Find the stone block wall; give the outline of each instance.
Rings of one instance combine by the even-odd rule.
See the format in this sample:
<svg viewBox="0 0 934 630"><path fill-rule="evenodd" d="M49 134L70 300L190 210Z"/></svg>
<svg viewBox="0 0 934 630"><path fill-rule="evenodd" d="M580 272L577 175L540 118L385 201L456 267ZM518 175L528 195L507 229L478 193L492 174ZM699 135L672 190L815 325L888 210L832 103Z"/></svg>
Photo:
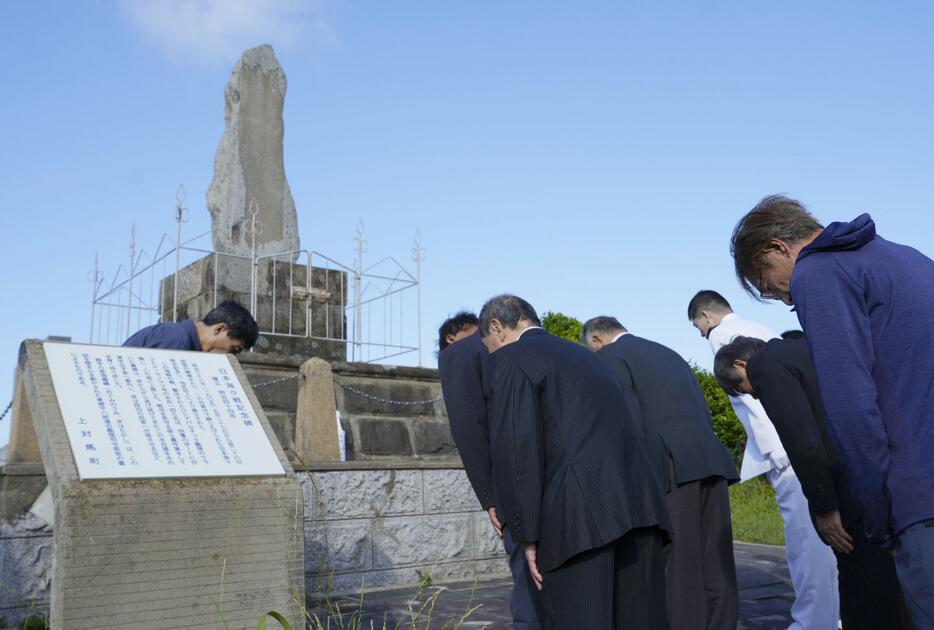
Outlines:
<svg viewBox="0 0 934 630"><path fill-rule="evenodd" d="M333 368L336 402L347 437L348 459L374 461L403 458L413 458L421 460L456 460L457 452L449 427L446 410L441 395L441 385L437 370L431 369L363 364L334 363Z"/></svg>
<svg viewBox="0 0 934 630"><path fill-rule="evenodd" d="M441 395L440 378L436 369L337 362L332 364L335 400L346 434L348 459L353 461L390 462L407 459L445 463L451 466L461 466L447 419L447 413ZM286 452L290 454L294 441L299 381L296 377L303 358L252 353L243 353L238 358L252 384L273 383L254 390ZM420 401L431 401L426 404L409 404Z"/></svg>
<svg viewBox="0 0 934 630"><path fill-rule="evenodd" d="M299 473L305 498L306 587L312 596L346 593L389 586L412 585L413 593L422 579L429 575L433 582L508 574L508 563L500 540L496 535L485 512L481 510L463 470L450 468L398 468L366 470L349 468L342 470L322 470Z"/></svg>

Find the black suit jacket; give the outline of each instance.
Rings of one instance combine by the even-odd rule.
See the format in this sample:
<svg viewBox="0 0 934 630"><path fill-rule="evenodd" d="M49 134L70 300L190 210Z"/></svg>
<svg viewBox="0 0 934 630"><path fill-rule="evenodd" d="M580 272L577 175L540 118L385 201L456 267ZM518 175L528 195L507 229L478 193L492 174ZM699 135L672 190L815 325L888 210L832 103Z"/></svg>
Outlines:
<svg viewBox="0 0 934 630"><path fill-rule="evenodd" d="M644 423L645 436L649 453L655 461L659 478L670 491L671 486L712 477L722 477L733 483L739 479L735 465L728 451L713 432L713 421L703 393L687 362L674 351L658 343L627 333L601 350L596 354L612 367L622 382L624 390L635 402ZM674 478L669 480L669 457L672 463Z"/></svg>
<svg viewBox="0 0 934 630"><path fill-rule="evenodd" d="M847 526L859 519L844 473L833 451L826 429L818 380L805 339L785 340L776 339L769 342L747 362L747 376L755 392L773 423L800 482L812 516L840 509L842 522Z"/></svg>
<svg viewBox="0 0 934 630"><path fill-rule="evenodd" d="M440 352L439 368L442 384L442 390L451 430L468 478L483 509L488 509L494 505L487 413L484 395L484 367L489 354L478 333L450 345Z"/></svg>
<svg viewBox="0 0 934 630"><path fill-rule="evenodd" d="M661 526L671 531L664 496L653 473L637 421L627 413L622 387L611 368L584 347L556 337L539 328L526 331L517 342L505 346L490 356L490 432L497 511L517 542L538 542L538 564L543 571L553 570L578 553L610 544L634 528Z"/></svg>

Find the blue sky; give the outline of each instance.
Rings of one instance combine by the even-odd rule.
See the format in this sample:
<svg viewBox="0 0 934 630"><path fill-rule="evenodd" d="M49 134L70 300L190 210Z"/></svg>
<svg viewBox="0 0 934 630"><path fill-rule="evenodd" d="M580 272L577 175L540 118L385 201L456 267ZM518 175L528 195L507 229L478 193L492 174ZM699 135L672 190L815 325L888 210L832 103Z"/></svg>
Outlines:
<svg viewBox="0 0 934 630"><path fill-rule="evenodd" d="M163 2L6 2L0 5L0 132L0 207L7 236L0 254L4 275L0 352L11 375L21 339L56 334L87 340L90 312L88 275L96 251L108 272L126 259L130 227L135 222L141 243L150 248L172 227L176 187L184 183L191 215L186 234L210 229L204 200L223 126L223 88L242 49L271 42L290 82L285 109L285 167L298 210L302 244L350 262L356 218L365 220L371 256L392 255L408 260L415 229L424 244L423 337L427 343L446 314L506 290L527 297L540 311L557 310L579 317L614 313L634 332L665 343L703 366L711 365L710 350L685 319L686 302L698 288L718 288L743 314L784 330L797 324L785 306L757 304L743 295L733 276L727 241L737 219L766 193L784 192L799 198L823 221L848 220L868 210L884 236L934 254L934 217L930 201L934 138L934 8L928 3L693 2L495 3L167 0ZM0 379L0 405L13 387Z"/></svg>

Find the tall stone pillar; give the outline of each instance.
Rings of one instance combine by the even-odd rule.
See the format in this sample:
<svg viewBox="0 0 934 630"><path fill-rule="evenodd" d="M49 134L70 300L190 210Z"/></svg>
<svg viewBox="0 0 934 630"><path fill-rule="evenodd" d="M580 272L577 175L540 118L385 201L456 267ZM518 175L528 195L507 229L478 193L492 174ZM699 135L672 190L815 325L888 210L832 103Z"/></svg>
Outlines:
<svg viewBox="0 0 934 630"><path fill-rule="evenodd" d="M256 251L259 256L296 252L300 248L296 209L285 174L283 152L283 108L287 84L285 74L278 62L271 46L263 45L244 52L235 65L225 91L225 129L216 153L213 179L207 194L207 204L212 216L212 237L215 251L249 258L252 249L251 203L257 210ZM294 263L298 254L289 257Z"/></svg>

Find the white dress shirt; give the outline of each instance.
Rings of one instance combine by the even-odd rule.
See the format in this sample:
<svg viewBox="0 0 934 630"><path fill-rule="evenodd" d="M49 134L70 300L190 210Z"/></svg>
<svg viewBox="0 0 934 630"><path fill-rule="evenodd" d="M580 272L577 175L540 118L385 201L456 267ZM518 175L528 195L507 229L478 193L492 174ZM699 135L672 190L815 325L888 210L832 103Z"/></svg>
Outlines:
<svg viewBox="0 0 934 630"><path fill-rule="evenodd" d="M773 451L780 452L784 458L784 450L776 430L761 404L758 400L749 395L730 396L731 404L747 435L747 442L740 473L741 480L745 481L768 471L772 468L769 456ZM741 318L733 312L723 317L719 325L710 330L708 338L714 353L738 336L746 336L766 341L779 338L772 330L758 323Z"/></svg>
<svg viewBox="0 0 934 630"><path fill-rule="evenodd" d="M610 342L610 344L614 343L623 336L630 334L628 331L623 331L616 335Z"/></svg>
<svg viewBox="0 0 934 630"><path fill-rule="evenodd" d="M516 340L517 341L520 339L523 334L529 330L536 329L543 329L543 327L541 326L529 326L520 332L517 337Z"/></svg>

